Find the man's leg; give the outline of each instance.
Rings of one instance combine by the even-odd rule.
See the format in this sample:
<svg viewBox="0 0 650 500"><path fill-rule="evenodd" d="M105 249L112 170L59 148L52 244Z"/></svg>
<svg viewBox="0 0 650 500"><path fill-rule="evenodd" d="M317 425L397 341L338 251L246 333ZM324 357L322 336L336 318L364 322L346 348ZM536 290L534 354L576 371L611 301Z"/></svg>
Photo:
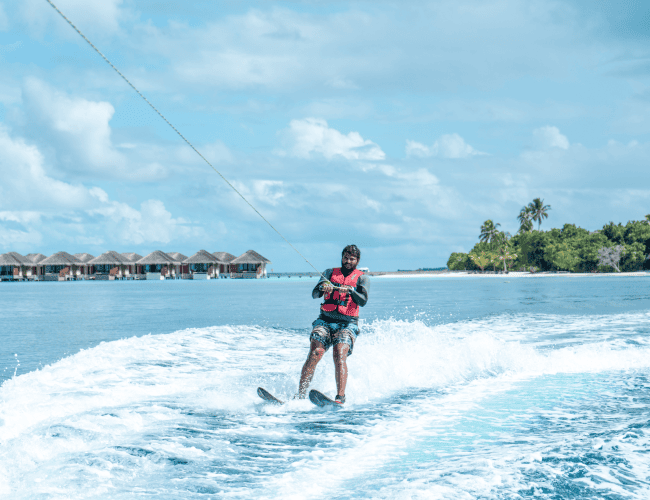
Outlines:
<svg viewBox="0 0 650 500"><path fill-rule="evenodd" d="M317 364L322 358L326 350L323 344L317 340L311 339L310 351L307 359L302 369L299 386L298 397L301 399L305 398L307 389L309 386L313 377Z"/></svg>
<svg viewBox="0 0 650 500"><path fill-rule="evenodd" d="M349 347L346 343L340 343L333 346L333 353L335 368L335 373L337 389L337 395L344 398L347 381L347 377L348 373L347 368L347 358Z"/></svg>

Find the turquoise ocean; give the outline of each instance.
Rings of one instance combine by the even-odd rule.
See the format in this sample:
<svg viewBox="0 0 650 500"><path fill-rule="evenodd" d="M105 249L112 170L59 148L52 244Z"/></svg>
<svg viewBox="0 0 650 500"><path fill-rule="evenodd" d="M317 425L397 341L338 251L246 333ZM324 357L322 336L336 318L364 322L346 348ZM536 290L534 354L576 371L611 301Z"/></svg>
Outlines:
<svg viewBox="0 0 650 500"><path fill-rule="evenodd" d="M262 403L255 391L261 385L285 400L295 393L300 369L308 351L310 324L318 316L318 301L311 299L312 279L34 283L2 283L0 291L0 498L23 499L221 499L275 498L290 499L646 499L650 497L650 279L643 277L566 276L516 278L494 277L372 279L368 306L361 309L362 331L349 362L348 404L341 410L322 410L303 400L277 407ZM312 387L334 396L336 390L330 352L317 370Z"/></svg>

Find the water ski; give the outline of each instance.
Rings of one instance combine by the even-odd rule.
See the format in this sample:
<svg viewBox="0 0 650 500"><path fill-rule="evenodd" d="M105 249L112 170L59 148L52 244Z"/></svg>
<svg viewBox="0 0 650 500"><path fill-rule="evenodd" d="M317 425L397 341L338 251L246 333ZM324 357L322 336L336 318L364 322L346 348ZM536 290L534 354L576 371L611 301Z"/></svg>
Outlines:
<svg viewBox="0 0 650 500"><path fill-rule="evenodd" d="M285 403L281 400L272 395L272 394L263 388L259 387L257 389L257 393L259 397L268 402L269 402L280 405Z"/></svg>
<svg viewBox="0 0 650 500"><path fill-rule="evenodd" d="M309 394L309 398L312 403L320 407L332 406L337 407L342 407L342 404L332 399L327 396L316 390L310 390Z"/></svg>

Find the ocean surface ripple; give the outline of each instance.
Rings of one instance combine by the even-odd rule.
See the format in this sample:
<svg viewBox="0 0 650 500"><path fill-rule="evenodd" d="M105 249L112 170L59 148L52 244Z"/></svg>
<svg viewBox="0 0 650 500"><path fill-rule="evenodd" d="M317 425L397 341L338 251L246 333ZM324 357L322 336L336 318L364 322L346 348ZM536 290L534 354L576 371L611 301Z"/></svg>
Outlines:
<svg viewBox="0 0 650 500"><path fill-rule="evenodd" d="M376 292L386 311L363 322L362 335L349 361L350 377L346 407L326 412L303 400L294 400L298 375L306 354L309 326L282 328L245 319L249 324L224 324L133 336L102 342L23 374L7 378L0 388L0 498L154 498L173 499L241 498L554 499L644 499L650 497L650 377L649 304L640 299L634 306L598 307L567 311L560 291L550 306L517 310L489 307L463 317L441 319L451 307L421 305L398 315L399 305ZM330 354L318 368L312 386L332 395L336 392ZM289 402L281 407L264 404L254 392L259 385ZM443 284L416 280L407 285L424 293ZM587 305L593 292L591 283L581 292ZM528 289L521 288L520 301L528 300ZM647 295L647 284L633 294Z"/></svg>

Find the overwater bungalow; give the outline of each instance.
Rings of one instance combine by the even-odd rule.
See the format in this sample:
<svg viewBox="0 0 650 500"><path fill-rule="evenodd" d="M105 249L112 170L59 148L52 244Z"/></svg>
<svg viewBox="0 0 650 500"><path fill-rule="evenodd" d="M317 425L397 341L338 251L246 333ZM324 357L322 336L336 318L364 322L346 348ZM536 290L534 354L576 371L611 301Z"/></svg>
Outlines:
<svg viewBox="0 0 650 500"><path fill-rule="evenodd" d="M31 263L27 258L15 252L10 252L0 255L0 280L11 280L24 278L27 268Z"/></svg>
<svg viewBox="0 0 650 500"><path fill-rule="evenodd" d="M207 273L207 279L219 277L219 263L217 258L212 254L204 250L199 250L199 251L184 261L184 264L188 265L191 273Z"/></svg>
<svg viewBox="0 0 650 500"><path fill-rule="evenodd" d="M267 277L266 265L272 262L253 250L249 250L240 256L231 261L231 265L237 265L237 274L243 274L243 277L248 277L247 275L253 274L257 278Z"/></svg>
<svg viewBox="0 0 650 500"><path fill-rule="evenodd" d="M138 275L142 274L141 270L141 266L137 265L136 262L143 258L142 256L134 252L128 253L122 253L121 255L129 262L128 267L128 271L130 275Z"/></svg>
<svg viewBox="0 0 650 500"><path fill-rule="evenodd" d="M37 264L39 263L46 258L47 258L44 254L40 253L31 253L26 255L25 254L25 258L29 259L32 263Z"/></svg>
<svg viewBox="0 0 650 500"><path fill-rule="evenodd" d="M31 262L30 266L27 271L27 276L37 280L40 279L41 274L39 274L42 268L38 267L38 264L46 258L46 256L40 253L31 253L24 256Z"/></svg>
<svg viewBox="0 0 650 500"><path fill-rule="evenodd" d="M19 266L15 267L13 271L14 277L20 279L26 277L27 270L31 263L31 262L27 257L20 254L16 252L9 252L5 255L12 257L16 259L20 262Z"/></svg>
<svg viewBox="0 0 650 500"><path fill-rule="evenodd" d="M181 275L190 273L189 265L183 263L188 257L183 254L179 252L169 252L168 254L174 261L173 269L172 270L174 275L179 274Z"/></svg>
<svg viewBox="0 0 650 500"><path fill-rule="evenodd" d="M62 281L65 280L74 279L81 274L81 269L84 264L81 260L66 252L60 251L50 256L38 263L37 267L42 268L46 279L53 278L58 274L58 279Z"/></svg>
<svg viewBox="0 0 650 500"><path fill-rule="evenodd" d="M127 259L117 252L113 251L108 251L89 261L88 264L94 266L95 270L95 274L100 275L113 277L111 279L124 277L130 263Z"/></svg>
<svg viewBox="0 0 650 500"><path fill-rule="evenodd" d="M39 253L34 253L23 256L15 251L0 255L0 280L26 279L52 281L57 280L63 281L84 277L94 279L134 278L145 279L144 274L149 274L148 279L183 278L197 278L240 277L261 278L267 275L266 266L270 261L251 249L238 257L226 252L218 252L210 253L205 250L200 250L188 258L180 252L167 253L157 250L144 257L136 253L120 253L113 251L108 251L97 257L87 253L78 253L74 255L61 251L48 257Z"/></svg>
<svg viewBox="0 0 650 500"><path fill-rule="evenodd" d="M161 273L160 278L164 279L165 277L162 272L163 268L171 268L174 264L174 259L165 253L159 250L157 250L137 261L137 264L143 266L143 271L146 273ZM155 278L155 276L151 276L151 278Z"/></svg>
<svg viewBox="0 0 650 500"><path fill-rule="evenodd" d="M95 258L94 256L88 253L78 253L73 255L86 265L83 266L83 274L87 276L94 273L94 266L90 265L89 266L89 262Z"/></svg>
<svg viewBox="0 0 650 500"><path fill-rule="evenodd" d="M234 265L230 265L232 261L237 257L227 252L214 252L213 254L217 259L219 267L219 273L229 273L236 272L238 266Z"/></svg>

